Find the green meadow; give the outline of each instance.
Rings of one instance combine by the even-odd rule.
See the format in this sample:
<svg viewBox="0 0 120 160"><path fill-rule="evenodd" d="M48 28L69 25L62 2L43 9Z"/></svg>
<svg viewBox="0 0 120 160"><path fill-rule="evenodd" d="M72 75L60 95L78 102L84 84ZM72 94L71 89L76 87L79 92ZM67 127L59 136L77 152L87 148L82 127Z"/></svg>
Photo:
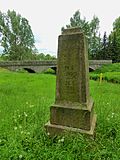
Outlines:
<svg viewBox="0 0 120 160"><path fill-rule="evenodd" d="M49 74L35 74L23 73L9 72L5 70L1 70L0 73L0 160L119 160L120 158L120 84L113 83L109 83L105 81L102 82L90 80L90 93L94 100L95 104L95 111L97 115L96 133L94 139L87 138L83 135L79 134L66 133L64 136L57 136L59 137L50 138L45 131L44 127L45 123L49 120L50 106L54 103L55 95L55 88L56 76Z"/></svg>

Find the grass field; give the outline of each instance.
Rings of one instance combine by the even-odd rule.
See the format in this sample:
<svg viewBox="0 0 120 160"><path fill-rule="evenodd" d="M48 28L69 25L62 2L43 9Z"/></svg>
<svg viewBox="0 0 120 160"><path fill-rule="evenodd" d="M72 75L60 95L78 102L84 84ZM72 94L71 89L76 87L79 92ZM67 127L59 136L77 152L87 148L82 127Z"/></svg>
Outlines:
<svg viewBox="0 0 120 160"><path fill-rule="evenodd" d="M97 114L97 118L96 135L95 140L88 139L82 135L78 134L72 134L59 137L53 139L48 136L45 132L44 127L45 123L49 120L49 110L50 105L54 103L55 95L55 75L43 74L14 73L10 72L2 71L0 73L0 160L119 160L120 158L120 85L105 82L101 83L94 81L90 81L90 92L95 102L95 111Z"/></svg>

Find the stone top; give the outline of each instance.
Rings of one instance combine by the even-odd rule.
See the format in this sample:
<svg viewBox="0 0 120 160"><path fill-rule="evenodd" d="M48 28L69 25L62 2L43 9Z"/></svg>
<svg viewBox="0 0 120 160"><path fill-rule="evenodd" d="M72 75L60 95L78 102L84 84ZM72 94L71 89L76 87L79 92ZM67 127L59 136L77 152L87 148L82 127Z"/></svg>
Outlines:
<svg viewBox="0 0 120 160"><path fill-rule="evenodd" d="M69 34L74 34L81 33L82 32L80 27L71 27L73 28L63 29L65 30L61 33L64 35Z"/></svg>

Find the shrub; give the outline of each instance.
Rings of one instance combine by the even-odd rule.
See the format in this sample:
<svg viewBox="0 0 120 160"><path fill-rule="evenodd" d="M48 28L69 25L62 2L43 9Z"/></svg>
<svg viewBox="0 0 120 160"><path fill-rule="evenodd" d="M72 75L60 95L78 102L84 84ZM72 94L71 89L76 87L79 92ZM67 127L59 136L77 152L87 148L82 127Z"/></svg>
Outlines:
<svg viewBox="0 0 120 160"><path fill-rule="evenodd" d="M99 68L93 73L99 73L112 72L120 72L120 63L112 63L114 64L104 65L100 68Z"/></svg>

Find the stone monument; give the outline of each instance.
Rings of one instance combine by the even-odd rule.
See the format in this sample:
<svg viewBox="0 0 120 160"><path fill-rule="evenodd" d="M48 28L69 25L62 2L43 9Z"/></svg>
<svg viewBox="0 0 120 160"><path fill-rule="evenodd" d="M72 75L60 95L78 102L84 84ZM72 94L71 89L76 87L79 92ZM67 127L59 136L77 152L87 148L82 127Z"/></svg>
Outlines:
<svg viewBox="0 0 120 160"><path fill-rule="evenodd" d="M73 28L69 29L65 29L58 39L58 55L57 70L56 91L56 95L55 104L51 106L50 111L50 122L49 122L44 126L51 136L58 135L65 132L65 131L69 132L77 132L84 133L89 135L93 135L96 121L96 115L95 115L93 110L94 104L92 99L89 94L89 76L88 57L86 39L84 33L80 32L80 28Z"/></svg>

